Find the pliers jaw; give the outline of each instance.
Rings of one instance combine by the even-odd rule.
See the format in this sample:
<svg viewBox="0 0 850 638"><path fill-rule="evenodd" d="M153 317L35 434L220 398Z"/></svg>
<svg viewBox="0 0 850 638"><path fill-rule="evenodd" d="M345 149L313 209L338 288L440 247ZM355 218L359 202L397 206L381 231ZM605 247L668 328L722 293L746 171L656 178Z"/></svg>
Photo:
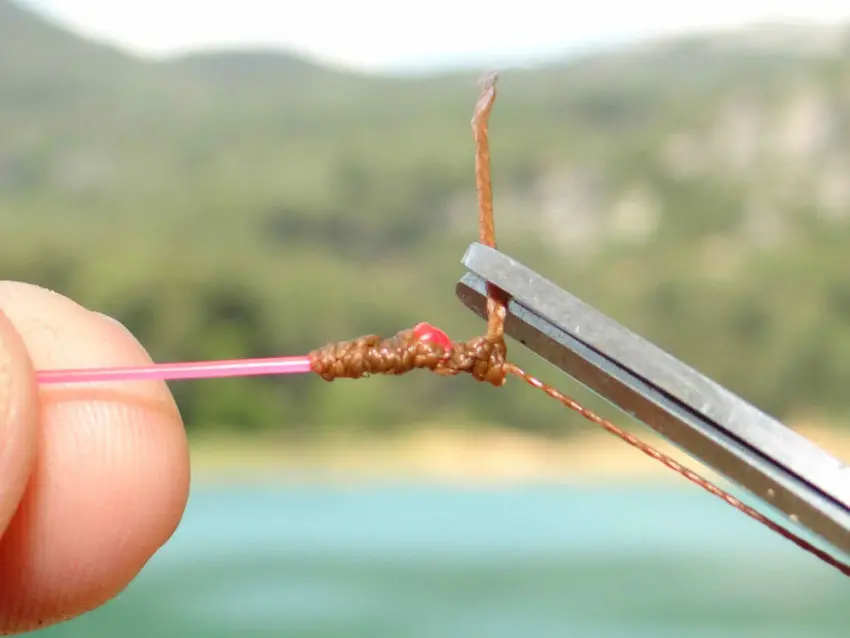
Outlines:
<svg viewBox="0 0 850 638"><path fill-rule="evenodd" d="M470 245L461 261L468 271L459 281L455 291L460 300L479 317L486 318L487 284L500 288L508 297L505 333L631 416L647 425L666 439L798 523L845 555L850 557L850 467L804 437L582 301L524 265L497 250L476 242Z"/></svg>

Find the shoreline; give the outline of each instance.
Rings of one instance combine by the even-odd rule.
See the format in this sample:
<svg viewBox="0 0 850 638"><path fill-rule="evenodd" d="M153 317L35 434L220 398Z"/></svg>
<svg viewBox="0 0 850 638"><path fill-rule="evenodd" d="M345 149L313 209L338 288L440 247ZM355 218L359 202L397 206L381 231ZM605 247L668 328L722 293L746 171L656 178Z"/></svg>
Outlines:
<svg viewBox="0 0 850 638"><path fill-rule="evenodd" d="M581 433L562 441L504 430L431 427L392 437L344 439L293 446L266 438L210 435L190 442L193 480L200 482L245 482L280 483L302 482L308 476L311 482L356 483L394 480L482 485L519 484L532 482L579 483L654 483L686 480L677 473L607 432ZM850 459L850 431L818 425L810 425L793 428L843 461ZM709 480L722 482L718 475L656 435L640 434L641 440Z"/></svg>

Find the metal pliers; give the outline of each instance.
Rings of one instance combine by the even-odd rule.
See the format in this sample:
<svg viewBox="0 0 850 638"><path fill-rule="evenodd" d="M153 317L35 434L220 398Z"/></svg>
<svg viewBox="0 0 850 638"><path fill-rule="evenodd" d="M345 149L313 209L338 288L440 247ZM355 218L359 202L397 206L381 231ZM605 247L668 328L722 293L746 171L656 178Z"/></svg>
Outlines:
<svg viewBox="0 0 850 638"><path fill-rule="evenodd" d="M828 544L833 551L850 557L850 467L793 430L562 289L524 265L497 250L475 242L467 250L461 261L468 271L459 281L455 291L462 302L481 318L486 317L487 284L500 288L509 297L505 333L642 423L813 534L815 539Z"/></svg>

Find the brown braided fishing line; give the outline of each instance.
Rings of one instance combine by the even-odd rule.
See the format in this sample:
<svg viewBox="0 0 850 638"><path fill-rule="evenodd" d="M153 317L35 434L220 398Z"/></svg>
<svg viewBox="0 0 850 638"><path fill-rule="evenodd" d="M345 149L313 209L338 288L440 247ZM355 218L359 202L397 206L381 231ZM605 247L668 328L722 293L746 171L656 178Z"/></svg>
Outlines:
<svg viewBox="0 0 850 638"><path fill-rule="evenodd" d="M532 376L506 359L507 349L504 338L504 325L506 314L506 300L502 291L488 286L488 318L486 334L463 342L450 341L443 333L428 326L404 330L387 339L372 335L349 341L333 343L310 353L313 371L329 382L341 377L354 379L378 374L401 375L416 369L424 369L446 376L470 374L477 380L501 387L509 374L516 376L667 467L850 577L850 567L786 528L773 521L690 469L581 405L555 388ZM486 77L472 119L473 135L476 147L475 174L479 205L479 241L487 246L496 247L488 130L488 121L496 96L496 74Z"/></svg>
<svg viewBox="0 0 850 638"><path fill-rule="evenodd" d="M400 375L416 369L426 369L445 376L452 376L462 373L469 373L477 380L490 383L498 387L504 384L507 373L505 362L506 347L503 339L494 340L487 337L477 337L465 342L452 343L448 348L437 343L422 341L412 328L400 332L386 340L374 335L362 337L351 341L333 343L310 353L313 371L329 382L337 378L359 378L377 374Z"/></svg>

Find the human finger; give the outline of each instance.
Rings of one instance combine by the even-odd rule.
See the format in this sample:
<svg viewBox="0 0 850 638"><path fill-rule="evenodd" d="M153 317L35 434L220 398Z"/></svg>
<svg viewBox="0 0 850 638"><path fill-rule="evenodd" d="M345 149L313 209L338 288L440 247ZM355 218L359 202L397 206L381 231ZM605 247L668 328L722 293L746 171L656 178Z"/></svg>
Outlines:
<svg viewBox="0 0 850 638"><path fill-rule="evenodd" d="M31 630L93 609L120 593L174 531L182 515L187 499L189 478L187 445L181 418L167 386L161 382L121 383L40 387L39 391L39 419L35 463L21 504L0 542L0 628L8 632ZM84 308L62 296L37 287L16 283L1 283L0 305L20 334L36 369L77 368L149 364L148 354L120 324Z"/></svg>

